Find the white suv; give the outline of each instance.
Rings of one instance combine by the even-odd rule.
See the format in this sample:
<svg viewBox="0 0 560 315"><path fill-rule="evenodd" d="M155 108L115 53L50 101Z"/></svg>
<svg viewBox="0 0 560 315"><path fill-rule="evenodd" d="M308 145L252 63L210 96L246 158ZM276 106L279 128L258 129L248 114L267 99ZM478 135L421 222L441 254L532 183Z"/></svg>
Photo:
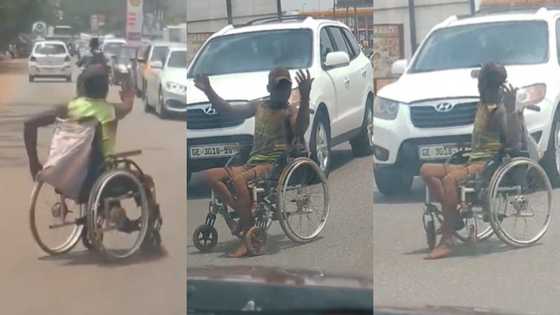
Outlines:
<svg viewBox="0 0 560 315"><path fill-rule="evenodd" d="M508 81L519 88L535 84L532 88L525 89L526 100L540 106L541 112L527 111L525 115L529 131L538 145L539 157L547 170L553 183L559 184L560 112L556 110L560 99L560 11L544 9L480 15L465 18L451 17L435 27L422 43L410 62L398 61L393 65L393 73L402 75L398 81L381 89L376 96L374 108L374 149L375 163L374 174L379 191L385 194L404 193L410 189L413 177L417 174L422 163L444 160L461 146L469 146L477 103L479 99L476 76L472 75L484 63L493 62L505 65L508 73Z"/></svg>
<svg viewBox="0 0 560 315"><path fill-rule="evenodd" d="M305 136L313 156L323 170L328 173L330 162L330 147L350 140L355 155L367 155L373 152L372 134L373 128L373 67L347 26L339 22L302 17L284 17L281 22L276 18L262 19L240 26L228 26L211 36L200 49L189 66L187 78L187 146L189 178L191 172L222 165L241 145L252 145L254 129L254 118L243 120L233 120L227 119L214 110L205 95L194 86L193 78L199 74L208 74L216 93L234 105L263 97L269 94L266 89L268 73L274 67L289 68L293 75L299 69L308 69L314 79L310 102L312 113L312 123Z"/></svg>

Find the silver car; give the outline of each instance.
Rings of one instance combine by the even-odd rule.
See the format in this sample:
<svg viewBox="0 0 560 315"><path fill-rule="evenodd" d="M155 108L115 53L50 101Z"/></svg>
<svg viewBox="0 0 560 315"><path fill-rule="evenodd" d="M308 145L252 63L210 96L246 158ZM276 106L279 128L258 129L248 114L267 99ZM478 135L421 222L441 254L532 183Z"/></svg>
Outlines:
<svg viewBox="0 0 560 315"><path fill-rule="evenodd" d="M33 82L35 78L44 77L65 78L67 82L72 82L72 73L71 56L65 43L61 41L43 41L35 43L30 56L28 64L29 81Z"/></svg>

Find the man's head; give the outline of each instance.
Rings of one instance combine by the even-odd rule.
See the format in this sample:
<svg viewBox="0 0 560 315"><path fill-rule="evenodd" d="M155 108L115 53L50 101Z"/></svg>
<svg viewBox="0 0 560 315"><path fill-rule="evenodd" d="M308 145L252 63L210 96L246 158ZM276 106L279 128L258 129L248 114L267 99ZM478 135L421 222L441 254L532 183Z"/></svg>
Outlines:
<svg viewBox="0 0 560 315"><path fill-rule="evenodd" d="M291 93L292 86L292 82L290 74L288 70L284 68L276 68L271 70L269 74L269 79L268 83L267 88L270 94L270 98L272 106L280 108L281 107L286 107Z"/></svg>
<svg viewBox="0 0 560 315"><path fill-rule="evenodd" d="M478 88L479 90L481 103L486 104L495 104L499 102L500 88L505 82L507 78L507 73L505 68L502 65L490 63L482 66L478 76Z"/></svg>
<svg viewBox="0 0 560 315"><path fill-rule="evenodd" d="M99 41L100 40L96 37L90 39L89 46L92 51L98 50L100 45Z"/></svg>
<svg viewBox="0 0 560 315"><path fill-rule="evenodd" d="M100 99L104 99L107 97L109 89L109 82L107 74L103 66L101 65L91 65L84 70L82 79L84 87L83 91L85 96L89 98Z"/></svg>

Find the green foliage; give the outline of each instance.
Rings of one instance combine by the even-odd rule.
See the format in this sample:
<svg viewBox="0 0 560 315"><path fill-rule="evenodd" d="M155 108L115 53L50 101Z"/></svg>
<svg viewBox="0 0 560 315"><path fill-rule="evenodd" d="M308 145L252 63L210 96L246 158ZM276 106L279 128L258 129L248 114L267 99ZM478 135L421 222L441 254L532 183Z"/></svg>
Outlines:
<svg viewBox="0 0 560 315"><path fill-rule="evenodd" d="M21 33L30 33L32 25L36 21L41 20L48 23L54 21L54 10L49 0L2 0L0 3L0 40L0 47L4 48L11 42Z"/></svg>

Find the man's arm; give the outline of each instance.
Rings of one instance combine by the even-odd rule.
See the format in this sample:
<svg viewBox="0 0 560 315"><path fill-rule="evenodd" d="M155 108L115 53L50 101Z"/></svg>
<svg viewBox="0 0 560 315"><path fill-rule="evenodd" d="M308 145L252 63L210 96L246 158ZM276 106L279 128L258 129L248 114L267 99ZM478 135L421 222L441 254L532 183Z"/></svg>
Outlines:
<svg viewBox="0 0 560 315"><path fill-rule="evenodd" d="M198 76L195 80L195 86L205 93L210 102L217 111L221 114L229 116L235 119L244 119L249 118L255 115L256 111L256 102L250 102L246 104L233 106L226 101L221 98L214 90L211 85L209 81L208 76L204 75Z"/></svg>
<svg viewBox="0 0 560 315"><path fill-rule="evenodd" d="M132 111L134 100L135 93L133 89L126 89L128 90L120 91L120 95L122 103L119 103L113 104L115 108L116 116L117 120L121 120L122 119Z"/></svg>
<svg viewBox="0 0 560 315"><path fill-rule="evenodd" d="M55 106L55 109L44 112L27 119L24 123L24 141L29 161L30 172L33 178L35 178L37 173L42 169L42 165L40 163L37 152L37 132L38 128L52 124L55 122L57 117L65 117L67 113L67 107L63 105Z"/></svg>
<svg viewBox="0 0 560 315"><path fill-rule="evenodd" d="M297 139L303 139L306 131L309 126L310 122L310 116L309 101L312 82L309 71L304 74L301 70L296 74L297 78L298 86L300 97L300 101L298 110L296 116L292 116L291 121L294 130L294 134Z"/></svg>
<svg viewBox="0 0 560 315"><path fill-rule="evenodd" d="M515 107L517 90L510 85L505 87L502 92L503 105L498 108L496 112L499 129L505 140L504 144L506 148L515 149L523 149L523 139L524 129L523 114L515 111Z"/></svg>

